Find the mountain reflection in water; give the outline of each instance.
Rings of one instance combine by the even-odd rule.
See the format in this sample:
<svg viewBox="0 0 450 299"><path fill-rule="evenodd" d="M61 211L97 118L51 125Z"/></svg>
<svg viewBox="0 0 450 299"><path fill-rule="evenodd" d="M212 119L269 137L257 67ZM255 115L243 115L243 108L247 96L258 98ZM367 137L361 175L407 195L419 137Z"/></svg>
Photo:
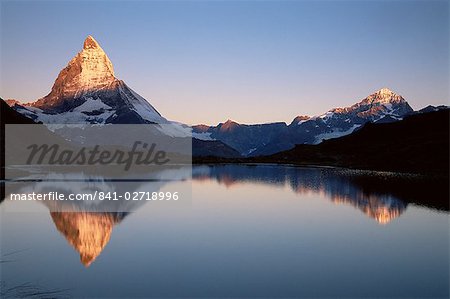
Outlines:
<svg viewBox="0 0 450 299"><path fill-rule="evenodd" d="M282 187L288 185L296 194L318 193L324 195L337 204L349 204L360 210L366 215L381 224L385 224L398 217L406 210L408 203L424 204L424 199L436 204L426 206L447 210L449 206L445 204L448 197L448 191L445 184L440 181L423 179L412 176L392 173L363 171L327 168L314 168L282 167L274 165L257 166L249 165L219 165L217 166L204 166L194 167L193 174L193 180L201 181L214 180L228 187L244 183L268 184ZM430 189L438 191L432 200L427 193Z"/></svg>
<svg viewBox="0 0 450 299"><path fill-rule="evenodd" d="M81 263L88 268L91 264L100 254L109 241L114 225L118 224L126 215L126 213L105 213L83 212L51 212L51 217L55 225L58 230L74 248L80 255Z"/></svg>
<svg viewBox="0 0 450 299"><path fill-rule="evenodd" d="M409 203L419 203L425 192L432 188L436 190L436 186L423 185L420 180L411 180L403 176L390 173L371 172L373 173L336 169L284 167L276 166L213 165L215 166L194 166L192 172L192 180L201 184L215 181L229 188L243 184L256 184L271 185L282 188L287 186L297 195L318 194L336 204L350 205L361 211L367 216L375 220L380 224L386 224L398 217L405 211ZM64 210L58 210L58 206L64 204L59 202L45 203L50 212L51 217L58 231L65 237L67 241L80 255L81 263L88 268L101 253L110 240L114 226L120 223L129 213L116 211L104 211L92 212L87 206L85 211L82 205L77 205L77 209L72 211ZM134 189L142 189L142 182L135 182L136 186L132 185ZM135 205L132 210L138 209L145 201ZM158 190L163 184L157 184L151 188ZM442 192L436 192L445 198L448 193ZM448 207L442 206L440 208L448 211ZM438 203L443 200L441 198L437 198Z"/></svg>
<svg viewBox="0 0 450 299"><path fill-rule="evenodd" d="M121 199L110 201L106 199L96 201L38 201L49 210L51 218L57 229L66 239L69 244L80 254L80 262L88 268L102 252L110 240L114 226L119 223L130 213L147 202ZM175 181L190 178L190 168L183 167L179 169L168 169L158 172L159 180L123 180L115 181L99 176L94 177L81 173L54 173L44 176L44 179L34 180L31 175L28 180L13 182L5 182L9 185L6 192L5 183L0 184L2 193L0 203L12 193L25 194L35 193L40 194L57 191L66 194L94 194L94 192L115 193L122 195L126 192L158 192L167 182L167 178L171 178Z"/></svg>

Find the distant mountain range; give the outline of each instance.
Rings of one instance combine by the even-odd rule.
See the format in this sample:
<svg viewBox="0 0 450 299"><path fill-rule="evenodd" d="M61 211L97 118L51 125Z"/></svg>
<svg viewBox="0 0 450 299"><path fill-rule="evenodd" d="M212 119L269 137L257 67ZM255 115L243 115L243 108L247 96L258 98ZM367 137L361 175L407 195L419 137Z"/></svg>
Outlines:
<svg viewBox="0 0 450 299"><path fill-rule="evenodd" d="M305 144L298 144L294 148L271 155L236 159L198 158L194 159L194 163L263 163L286 164L309 166L330 166L372 170L432 174L445 179L444 185L448 184L450 157L449 140L450 108L444 107L428 107L412 114L399 121L386 123L378 122L365 124L362 128L351 134L337 138L326 140L317 145Z"/></svg>
<svg viewBox="0 0 450 299"><path fill-rule="evenodd" d="M350 107L332 109L321 115L313 117L305 116L298 116L288 125L282 122L265 124L249 125L240 124L229 120L216 126L197 125L193 127L194 132L201 138L212 140L220 140L236 149L244 156L255 156L268 155L292 148L297 144L317 144L327 139L340 137L351 133L366 123L371 122L390 122L400 120L406 115L411 114L413 110L403 97L386 88L383 88Z"/></svg>

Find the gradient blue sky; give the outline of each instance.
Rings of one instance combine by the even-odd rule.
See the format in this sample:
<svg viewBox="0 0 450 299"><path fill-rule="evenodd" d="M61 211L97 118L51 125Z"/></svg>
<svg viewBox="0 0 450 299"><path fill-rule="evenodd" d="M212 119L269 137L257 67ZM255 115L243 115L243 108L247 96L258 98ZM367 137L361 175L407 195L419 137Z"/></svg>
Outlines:
<svg viewBox="0 0 450 299"><path fill-rule="evenodd" d="M449 1L398 1L170 1L50 1L1 1L1 97L32 101L47 94L59 72L82 47L83 40L89 33L97 39L114 64L116 76L148 100L167 118L191 124L203 123L216 124L229 118L244 123L283 121L290 122L297 114L315 115L320 114L334 107L351 105L378 89L388 87L405 97L414 108L421 108L429 104L449 104Z"/></svg>

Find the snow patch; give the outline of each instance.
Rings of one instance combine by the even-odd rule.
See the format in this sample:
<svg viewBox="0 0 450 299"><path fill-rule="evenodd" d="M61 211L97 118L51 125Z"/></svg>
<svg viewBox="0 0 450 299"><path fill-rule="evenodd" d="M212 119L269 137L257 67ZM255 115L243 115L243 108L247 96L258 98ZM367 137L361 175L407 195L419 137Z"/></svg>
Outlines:
<svg viewBox="0 0 450 299"><path fill-rule="evenodd" d="M100 110L109 110L112 108L104 103L99 99L94 100L92 97L88 97L86 101L81 105L73 109L74 112L90 112Z"/></svg>
<svg viewBox="0 0 450 299"><path fill-rule="evenodd" d="M165 135L172 137L192 137L192 130L190 127L177 123L173 122L169 122L165 124L161 124L158 126L158 130Z"/></svg>
<svg viewBox="0 0 450 299"><path fill-rule="evenodd" d="M83 104L71 111L55 114L50 114L44 113L41 109L33 107L19 108L18 111L26 116L30 117L45 124L72 124L95 123L104 123L105 120L116 112L110 109L106 110L101 113L97 115L93 115L89 116L83 113L88 111L83 106ZM97 101L93 100L86 104L87 108L91 105L98 107L103 106L98 103L91 103ZM110 107L102 103L104 105L109 108Z"/></svg>
<svg viewBox="0 0 450 299"><path fill-rule="evenodd" d="M322 141L330 139L335 138L341 137L352 133L355 129L361 126L362 125L353 125L350 129L343 131L339 129L333 129L332 132L330 132L319 134L315 136L315 140L313 144L317 144L322 142Z"/></svg>
<svg viewBox="0 0 450 299"><path fill-rule="evenodd" d="M327 112L326 113L319 116L320 120L321 119L325 122L334 116L334 112L329 112L331 111Z"/></svg>
<svg viewBox="0 0 450 299"><path fill-rule="evenodd" d="M300 120L297 124L297 125L301 125L301 124L306 122L310 120L311 119L306 119L308 120Z"/></svg>
<svg viewBox="0 0 450 299"><path fill-rule="evenodd" d="M167 120L160 115L156 110L149 102L134 91L130 88L128 87L129 91L131 92L134 97L135 98L129 98L127 95L127 98L130 103L133 107L133 108L142 118L151 122L160 123L167 123ZM125 92L124 95L126 96Z"/></svg>
<svg viewBox="0 0 450 299"><path fill-rule="evenodd" d="M192 137L200 140L209 141L216 140L211 137L211 133L209 132L205 132L199 133L193 132L192 135Z"/></svg>
<svg viewBox="0 0 450 299"><path fill-rule="evenodd" d="M255 151L257 150L257 148L253 148L249 150L248 151L246 155L250 155L251 154Z"/></svg>

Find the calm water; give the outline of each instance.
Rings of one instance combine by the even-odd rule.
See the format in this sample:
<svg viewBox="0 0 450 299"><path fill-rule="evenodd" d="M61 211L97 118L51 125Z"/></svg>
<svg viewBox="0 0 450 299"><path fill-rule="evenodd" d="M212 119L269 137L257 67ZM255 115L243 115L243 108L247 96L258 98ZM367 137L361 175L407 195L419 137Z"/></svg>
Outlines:
<svg viewBox="0 0 450 299"><path fill-rule="evenodd" d="M430 188L421 192L407 192L404 187L416 183L390 184L390 174L349 172L330 169L313 169L272 166L203 166L194 168L192 180L176 183L180 189L192 184L193 199L185 202L147 202L130 214L100 213L51 213L41 202L33 202L36 212L21 213L12 211L17 203L6 200L0 205L3 291L21 285L42 292L54 292L58 296L87 297L362 297L449 297L449 213L433 208L414 204L417 200L445 196ZM165 185L162 190L168 189L173 186Z"/></svg>

